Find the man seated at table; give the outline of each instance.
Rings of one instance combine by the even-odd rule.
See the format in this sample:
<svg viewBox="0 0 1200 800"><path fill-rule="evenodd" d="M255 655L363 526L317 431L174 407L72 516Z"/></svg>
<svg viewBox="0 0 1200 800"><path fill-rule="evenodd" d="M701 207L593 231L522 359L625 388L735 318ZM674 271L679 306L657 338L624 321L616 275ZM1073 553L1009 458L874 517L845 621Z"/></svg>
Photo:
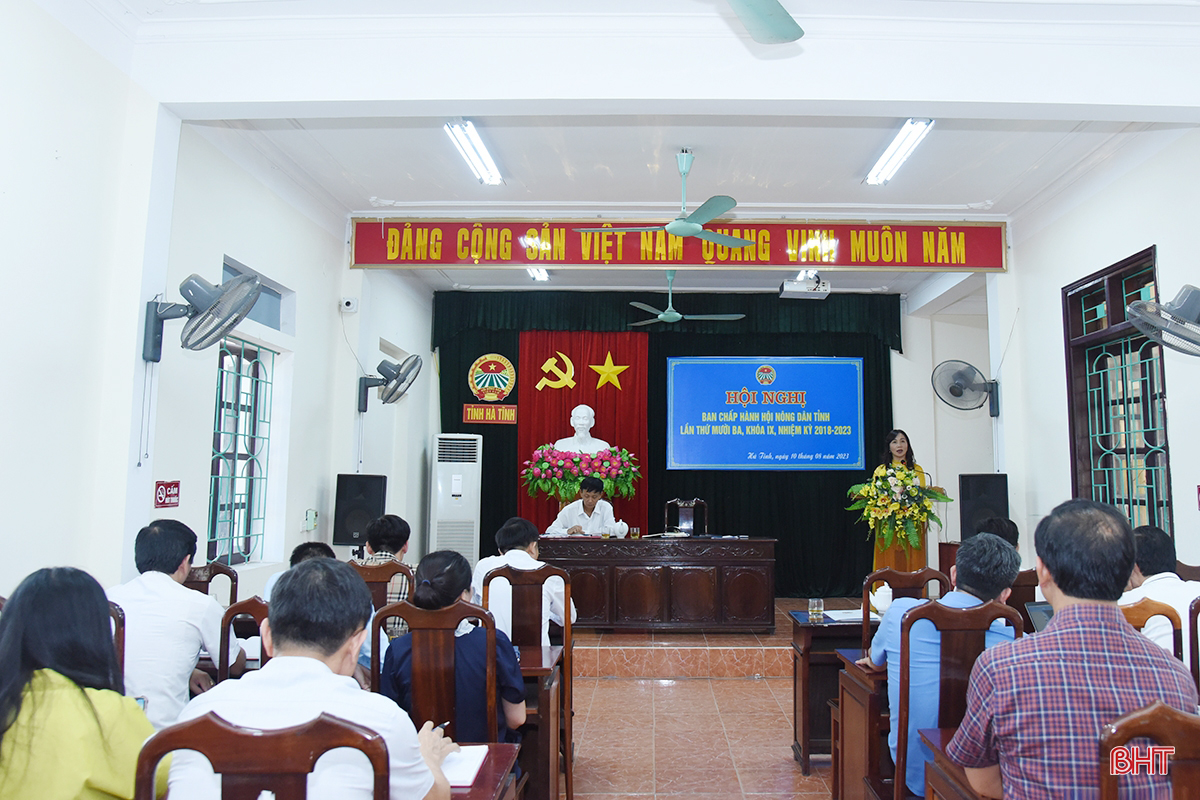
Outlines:
<svg viewBox="0 0 1200 800"><path fill-rule="evenodd" d="M909 651L909 711L905 782L911 792L924 796L925 761L932 761L933 755L920 739L918 729L937 727L940 677L940 633L930 620L919 620L910 628ZM1002 602L1006 600L1019 570L1020 556L1009 543L992 534L981 533L964 541L959 548L949 576L955 589L936 601L952 608L969 608L994 599ZM871 645L870 655L856 662L870 670L881 671L887 668L890 715L889 745L894 760L898 743L901 629L901 620L905 612L928 601L920 598L896 598L883 616ZM1003 620L997 619L985 636L985 647L991 647L1014 638L1015 632Z"/></svg>
<svg viewBox="0 0 1200 800"><path fill-rule="evenodd" d="M1134 529L1135 545L1135 561L1128 588L1118 601L1120 605L1128 605L1146 598L1172 606L1179 614L1182 625L1182 643L1185 663L1190 664L1191 627L1189 623L1190 603L1200 595L1200 581L1183 581L1175 572L1177 559L1174 541L1166 532L1154 526L1142 526ZM1148 638L1168 651L1174 653L1174 627L1166 617L1156 616L1147 621L1141 632Z"/></svg>
<svg viewBox="0 0 1200 800"><path fill-rule="evenodd" d="M125 689L128 696L145 698L145 713L156 729L172 724L189 699L189 688L195 693L206 691L214 683L208 674L196 669L202 648L207 651L215 663L219 657L223 609L215 599L201 592L184 587L197 549L197 535L185 524L177 520L159 519L142 528L135 539L135 564L140 574L137 578L107 590L108 599L121 607L125 616ZM230 674L239 676L245 668L245 655L236 639L229 637Z"/></svg>
<svg viewBox="0 0 1200 800"><path fill-rule="evenodd" d="M329 558L337 557L331 546L321 541L309 541L297 545L292 551L289 562L289 568L309 559L322 557ZM268 579L260 596L264 601L269 602L274 586L285 571L272 574Z"/></svg>
<svg viewBox="0 0 1200 800"><path fill-rule="evenodd" d="M181 722L214 712L233 725L264 729L278 729L303 724L325 712L379 733L387 744L391 798L423 798L444 800L452 794L440 766L448 753L459 748L428 721L418 733L408 715L385 696L362 690L351 676L373 612L370 590L350 565L331 559L319 558L300 563L282 576L276 585L263 631L263 646L272 657L260 670L252 671L239 680L225 681L191 701L180 716ZM310 800L366 800L373 797L373 773L364 753L341 747L321 755L307 783ZM175 751L170 771L170 797L175 800L220 798L220 782L206 759L193 751Z"/></svg>
<svg viewBox="0 0 1200 800"><path fill-rule="evenodd" d="M609 502L602 499L604 487L602 479L589 476L582 480L580 486L580 498L564 507L545 533L550 536L576 536L580 535L622 537L628 532L627 523L615 520L612 506Z"/></svg>
<svg viewBox="0 0 1200 800"><path fill-rule="evenodd" d="M1040 522L1035 532L1036 566L1039 582L1055 613L1043 631L983 652L971 674L965 719L945 750L950 759L963 767L974 790L987 797L1060 798L1079 797L1081 790L1094 795L1098 783L1100 731L1106 723L1157 700L1188 713L1196 713L1197 689L1184 665L1144 637L1127 622L1117 604L1135 563L1134 535L1125 516L1108 504L1078 499L1061 504ZM1170 796L1169 776L1141 774L1122 776L1123 790L1134 796Z"/></svg>
<svg viewBox="0 0 1200 800"><path fill-rule="evenodd" d="M490 571L502 566L510 566L516 569L533 570L545 565L537 559L539 534L532 522L519 517L512 517L495 533L495 540L501 555L485 557L478 562L474 570L471 585L473 603L482 604L484 579ZM542 646L550 646L549 631L550 620L561 626L564 622L564 608L565 588L563 580L557 576L552 576L542 583L542 612L541 635ZM497 630L512 638L512 592L509 580L497 577L490 582L488 608L492 612ZM572 600L570 612L573 623L577 614Z"/></svg>
<svg viewBox="0 0 1200 800"><path fill-rule="evenodd" d="M392 562L402 562L403 557L407 552L411 531L409 523L397 515L388 514L370 521L365 528L366 540L366 557L355 562L369 566L385 564ZM391 604L408 599L410 591L407 577L398 573L389 580L386 603ZM407 632L407 627L402 619L394 618L387 623L387 634L393 638Z"/></svg>

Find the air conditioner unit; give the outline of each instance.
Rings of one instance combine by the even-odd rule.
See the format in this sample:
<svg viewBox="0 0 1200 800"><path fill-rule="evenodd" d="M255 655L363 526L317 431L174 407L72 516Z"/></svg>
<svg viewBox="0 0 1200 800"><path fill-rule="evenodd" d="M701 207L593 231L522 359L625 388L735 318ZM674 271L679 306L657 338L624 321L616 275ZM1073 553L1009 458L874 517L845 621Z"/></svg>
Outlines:
<svg viewBox="0 0 1200 800"><path fill-rule="evenodd" d="M431 510L429 551L453 549L465 556L473 568L479 559L483 436L476 434L436 434L434 441L434 459L431 478Z"/></svg>

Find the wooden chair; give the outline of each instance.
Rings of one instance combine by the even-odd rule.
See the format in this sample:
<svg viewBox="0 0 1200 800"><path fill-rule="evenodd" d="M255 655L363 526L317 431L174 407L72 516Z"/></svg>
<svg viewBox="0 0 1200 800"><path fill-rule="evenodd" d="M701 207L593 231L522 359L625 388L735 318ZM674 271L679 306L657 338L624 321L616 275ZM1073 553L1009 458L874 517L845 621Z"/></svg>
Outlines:
<svg viewBox="0 0 1200 800"><path fill-rule="evenodd" d="M210 595L210 586L213 579L219 575L228 577L230 585L228 606L237 602L238 584L238 573L230 567L220 562L211 562L205 565L192 567L183 585L188 588Z"/></svg>
<svg viewBox="0 0 1200 800"><path fill-rule="evenodd" d="M1194 800L1200 797L1200 716L1180 711L1157 700L1148 706L1124 715L1102 729L1099 763L1099 800L1118 800L1120 776L1112 774L1112 750L1138 738L1147 738L1163 746L1173 746L1175 750L1170 759L1171 796L1179 800ZM1143 758L1147 752L1139 747Z"/></svg>
<svg viewBox="0 0 1200 800"><path fill-rule="evenodd" d="M374 776L374 799L389 799L389 763L386 745L380 735L364 727L325 713L305 724L277 730L262 730L235 726L211 712L201 717L162 729L147 740L138 756L134 800L154 800L156 766L167 753L180 749L195 750L209 759L214 771L221 775L221 797L225 800L256 800L262 791L273 791L276 798L301 799L306 797L308 776L320 756L333 748L348 747L364 752L372 765Z"/></svg>
<svg viewBox="0 0 1200 800"><path fill-rule="evenodd" d="M1026 608L1026 603L1035 601L1038 581L1035 569L1020 571L1012 586L1011 592L1006 604L1016 609L1022 618L1026 631L1034 631L1034 626Z"/></svg>
<svg viewBox="0 0 1200 800"><path fill-rule="evenodd" d="M1178 576L1184 580L1189 580L1200 581L1200 566L1195 566L1189 565L1177 560L1175 571Z"/></svg>
<svg viewBox="0 0 1200 800"><path fill-rule="evenodd" d="M1189 623L1191 635L1189 648L1191 671L1198 690L1200 690L1200 596L1192 601L1189 608Z"/></svg>
<svg viewBox="0 0 1200 800"><path fill-rule="evenodd" d="M862 650L864 654L869 652L871 635L870 626L870 612L869 595L875 584L880 582L887 583L892 589L894 597L921 597L930 581L938 581L941 596L950 591L950 582L947 576L941 572L929 567L915 572L900 572L890 568L884 568L871 573L864 580L862 592Z"/></svg>
<svg viewBox="0 0 1200 800"><path fill-rule="evenodd" d="M675 528L690 535L695 533L695 510L698 506L704 510L700 518L700 524L699 535L707 535L707 506L705 501L697 498L687 501L676 498L665 503L664 510L664 531L673 530L669 523L670 509L674 507L676 511L677 524Z"/></svg>
<svg viewBox="0 0 1200 800"><path fill-rule="evenodd" d="M405 564L395 560L375 565L365 565L352 562L348 562L367 584L371 592L374 607L377 611L388 605L388 588L393 577L398 574L404 575L407 581L411 597L411 590L414 581L412 568Z"/></svg>
<svg viewBox="0 0 1200 800"><path fill-rule="evenodd" d="M512 591L510 616L512 632L510 638L514 646L542 646L541 634L543 617L542 588L545 581L555 575L563 580L563 647L561 679L563 696L562 735L565 767L566 793L568 800L573 799L573 707L572 684L573 669L572 658L571 588L570 577L566 571L545 563L542 567L532 570L523 570L506 565L490 570L484 578L482 594L483 606L490 609L489 598L491 580L501 577L509 581ZM539 720L536 711L532 714L527 712L527 723L537 724Z"/></svg>
<svg viewBox="0 0 1200 800"><path fill-rule="evenodd" d="M905 785L910 704L909 680L910 670L910 630L918 620L928 620L939 630L941 642L938 701L938 728L958 727L965 715L968 683L974 663L985 648L986 634L994 619L1004 619L1013 627L1015 636L1020 637L1024 631L1020 613L1007 605L992 601L975 607L957 609L935 602L926 602L907 611L901 619L900 631L901 649L897 742L894 777L890 780L871 776L865 778L868 794L880 799L890 797L899 800L910 796ZM918 698L921 703L928 698Z"/></svg>
<svg viewBox="0 0 1200 800"><path fill-rule="evenodd" d="M1157 616L1164 616L1170 621L1174 629L1174 656L1183 661L1182 632L1182 622L1177 611L1170 605L1147 598L1143 598L1135 603L1120 607L1127 621L1139 631L1143 629L1150 618Z"/></svg>
<svg viewBox="0 0 1200 800"><path fill-rule="evenodd" d="M122 608L114 602L108 601L110 616L113 626L113 632L114 646L118 668L123 675L125 643L125 616Z"/></svg>
<svg viewBox="0 0 1200 800"><path fill-rule="evenodd" d="M0 610L2 610L4 605L7 599L1 596L0 597Z"/></svg>
<svg viewBox="0 0 1200 800"><path fill-rule="evenodd" d="M220 643L220 653L217 662L217 682L224 681L230 677L229 646L230 631L237 617L251 617L261 632L262 622L268 618L268 603L262 600L260 596L256 596L233 604L223 613ZM271 659L263 647L259 659L260 668Z"/></svg>
<svg viewBox="0 0 1200 800"><path fill-rule="evenodd" d="M494 656L496 645L494 621L489 611L480 606L459 599L453 606L434 611L419 608L406 601L385 606L375 614L371 624L372 641L378 641L382 629L390 618L399 617L407 623L412 639L412 706L409 713L418 731L425 721L450 721L444 732L458 743L456 721L455 630L464 619L478 619L486 630L486 650L493 656L486 659L485 686L488 742L498 742L497 692L496 661ZM381 659L378 646L371 649L371 691L380 692Z"/></svg>

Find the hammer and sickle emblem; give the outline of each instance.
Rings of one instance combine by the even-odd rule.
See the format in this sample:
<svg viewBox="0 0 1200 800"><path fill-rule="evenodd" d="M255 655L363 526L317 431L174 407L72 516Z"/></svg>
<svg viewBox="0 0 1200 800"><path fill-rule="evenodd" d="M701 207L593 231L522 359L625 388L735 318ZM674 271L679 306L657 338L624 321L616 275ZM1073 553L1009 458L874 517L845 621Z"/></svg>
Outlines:
<svg viewBox="0 0 1200 800"><path fill-rule="evenodd" d="M535 387L540 392L546 385L551 388L560 389L565 387L574 388L576 384L574 377L574 366L570 359L560 351L556 351L558 357L562 359L565 365L565 372L558 366L557 359L553 356L547 359L541 368L544 373L551 373L557 376L557 380L552 380L548 377L541 378Z"/></svg>

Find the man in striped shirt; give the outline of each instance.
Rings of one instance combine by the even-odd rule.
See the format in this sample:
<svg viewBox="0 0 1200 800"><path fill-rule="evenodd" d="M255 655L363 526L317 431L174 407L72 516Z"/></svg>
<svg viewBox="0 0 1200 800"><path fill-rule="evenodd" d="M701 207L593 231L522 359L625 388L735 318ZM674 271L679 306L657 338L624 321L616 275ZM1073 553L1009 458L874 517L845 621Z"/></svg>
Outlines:
<svg viewBox="0 0 1200 800"><path fill-rule="evenodd" d="M963 767L973 788L986 797L1053 798L1095 796L1099 778L1099 739L1103 725L1157 700L1193 714L1197 708L1197 689L1183 664L1131 627L1116 604L1134 567L1134 537L1127 520L1113 506L1086 500L1072 500L1058 506L1039 525L1035 534L1039 583L1055 613L1044 631L983 652L974 666L968 691L968 708L962 724L947 748L949 758ZM1169 795L1169 777L1140 774L1122 777L1123 797L1156 797Z"/></svg>

